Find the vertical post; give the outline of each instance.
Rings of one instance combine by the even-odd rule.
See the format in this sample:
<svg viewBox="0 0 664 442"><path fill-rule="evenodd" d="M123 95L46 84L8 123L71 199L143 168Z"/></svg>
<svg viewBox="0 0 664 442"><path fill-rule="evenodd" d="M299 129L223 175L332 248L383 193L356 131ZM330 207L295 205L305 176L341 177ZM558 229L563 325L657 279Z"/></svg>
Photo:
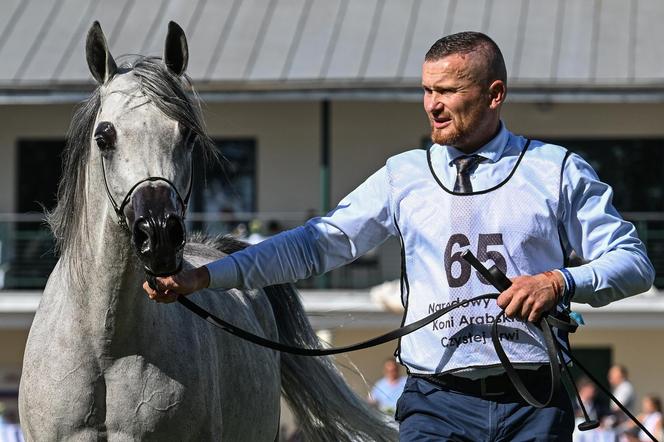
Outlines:
<svg viewBox="0 0 664 442"><path fill-rule="evenodd" d="M321 102L320 111L320 180L320 210L321 215L326 214L330 209L331 178L330 177L330 148L331 126L330 103L329 99L325 99ZM329 288L329 276L323 273L316 281L316 286L321 289Z"/></svg>
<svg viewBox="0 0 664 442"><path fill-rule="evenodd" d="M330 103L328 99L324 99L321 103L320 141L321 145L320 170L321 189L320 208L320 213L325 215L330 209L330 194L331 190L330 179L330 132L331 120L330 111Z"/></svg>

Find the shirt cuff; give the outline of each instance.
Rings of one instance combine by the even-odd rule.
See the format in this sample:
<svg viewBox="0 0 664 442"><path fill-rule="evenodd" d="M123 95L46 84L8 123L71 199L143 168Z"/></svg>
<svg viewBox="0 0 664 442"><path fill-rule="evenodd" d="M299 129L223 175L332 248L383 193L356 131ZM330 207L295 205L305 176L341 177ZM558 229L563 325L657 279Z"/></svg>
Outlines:
<svg viewBox="0 0 664 442"><path fill-rule="evenodd" d="M574 295L576 287L576 284L572 276L569 271L565 268L561 268L554 271L557 272L561 275L564 284L563 291L560 297L560 301L564 308L569 308L571 300Z"/></svg>
<svg viewBox="0 0 664 442"><path fill-rule="evenodd" d="M210 282L208 288L221 288L226 289L235 288L240 286L239 268L234 258L229 256L207 264L206 264L210 277Z"/></svg>
<svg viewBox="0 0 664 442"><path fill-rule="evenodd" d="M590 299L591 299L595 291L594 284L594 277L592 269L588 266L582 265L582 266L567 268L566 269L573 279L576 287L572 300L575 302L585 303Z"/></svg>

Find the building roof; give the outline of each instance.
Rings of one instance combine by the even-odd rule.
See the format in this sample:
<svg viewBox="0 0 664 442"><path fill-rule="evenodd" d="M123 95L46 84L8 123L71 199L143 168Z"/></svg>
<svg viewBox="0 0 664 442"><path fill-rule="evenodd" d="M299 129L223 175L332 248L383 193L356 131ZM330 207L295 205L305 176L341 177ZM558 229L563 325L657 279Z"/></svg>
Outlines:
<svg viewBox="0 0 664 442"><path fill-rule="evenodd" d="M545 1L509 0L96 0L3 0L0 30L0 90L3 95L90 90L92 80L85 63L84 39L93 20L100 20L115 58L128 52L160 56L169 19L178 22L187 32L191 56L188 72L201 91L215 93L259 93L280 91L394 94L418 93L422 57L433 41L443 35L463 30L481 30L496 40L505 55L511 91L523 97L568 96L591 94L651 97L653 91L664 94L664 3L659 0L553 0Z"/></svg>

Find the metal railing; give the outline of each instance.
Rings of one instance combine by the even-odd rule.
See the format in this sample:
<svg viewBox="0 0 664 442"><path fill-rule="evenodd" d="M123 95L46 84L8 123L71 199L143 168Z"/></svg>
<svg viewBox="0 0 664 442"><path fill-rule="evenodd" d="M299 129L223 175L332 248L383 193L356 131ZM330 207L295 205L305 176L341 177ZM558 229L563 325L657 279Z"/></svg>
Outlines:
<svg viewBox="0 0 664 442"><path fill-rule="evenodd" d="M57 260L54 239L44 220L44 215L35 213L23 214L8 213L0 215L0 289L9 290L42 290ZM301 225L314 213L308 212L245 212L247 213L221 214L193 213L188 215L186 222L188 232L198 231L211 235L230 234L245 241L256 242L280 231ZM393 275L384 275L381 269L380 256L374 252L345 267L334 271L322 277L311 278L297 283L302 288L344 288L355 289L366 288L382 282L387 278L397 278L399 274Z"/></svg>
<svg viewBox="0 0 664 442"><path fill-rule="evenodd" d="M54 266L57 259L54 253L54 243L52 235L46 226L43 214L0 214L0 289L41 289L45 286L47 278Z"/></svg>
<svg viewBox="0 0 664 442"><path fill-rule="evenodd" d="M47 279L57 260L54 250L54 241L42 214L0 214L0 289L19 290L23 289L40 290L45 286ZM221 214L191 213L187 217L187 231L200 231L210 234L232 234L242 239L256 241L276 232L301 225L313 213L309 212L245 212L247 213ZM362 289L399 277L399 266L395 264L398 260L393 247L379 250L325 276L299 282L301 288ZM646 246L657 275L655 282L656 287L664 287L664 212L633 212L624 214L625 218L633 222Z"/></svg>

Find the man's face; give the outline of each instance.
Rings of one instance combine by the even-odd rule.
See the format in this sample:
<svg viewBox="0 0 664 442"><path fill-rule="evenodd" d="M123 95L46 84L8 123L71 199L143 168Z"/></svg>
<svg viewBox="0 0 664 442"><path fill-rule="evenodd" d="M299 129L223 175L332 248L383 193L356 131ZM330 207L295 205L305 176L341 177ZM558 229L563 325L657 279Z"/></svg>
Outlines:
<svg viewBox="0 0 664 442"><path fill-rule="evenodd" d="M591 384L587 384L579 388L579 394L583 401L586 402L590 402L594 397L596 393L595 387Z"/></svg>
<svg viewBox="0 0 664 442"><path fill-rule="evenodd" d="M623 381L623 377L621 372L619 368L615 367L611 367L608 373L608 380L610 385L614 387L618 385Z"/></svg>
<svg viewBox="0 0 664 442"><path fill-rule="evenodd" d="M433 142L443 145L452 145L462 150L480 139L484 140L491 98L488 93L486 82L481 72L482 65L478 59L479 54L453 54L435 61L428 61L423 64L422 85L424 92L423 104L430 123L432 132L431 137Z"/></svg>
<svg viewBox="0 0 664 442"><path fill-rule="evenodd" d="M392 380L397 379L399 375L398 366L395 362L394 362L389 361L384 364L384 373L385 377Z"/></svg>
<svg viewBox="0 0 664 442"><path fill-rule="evenodd" d="M658 407L656 403L651 396L648 396L642 399L642 409L643 413L650 414L650 413L659 412Z"/></svg>

